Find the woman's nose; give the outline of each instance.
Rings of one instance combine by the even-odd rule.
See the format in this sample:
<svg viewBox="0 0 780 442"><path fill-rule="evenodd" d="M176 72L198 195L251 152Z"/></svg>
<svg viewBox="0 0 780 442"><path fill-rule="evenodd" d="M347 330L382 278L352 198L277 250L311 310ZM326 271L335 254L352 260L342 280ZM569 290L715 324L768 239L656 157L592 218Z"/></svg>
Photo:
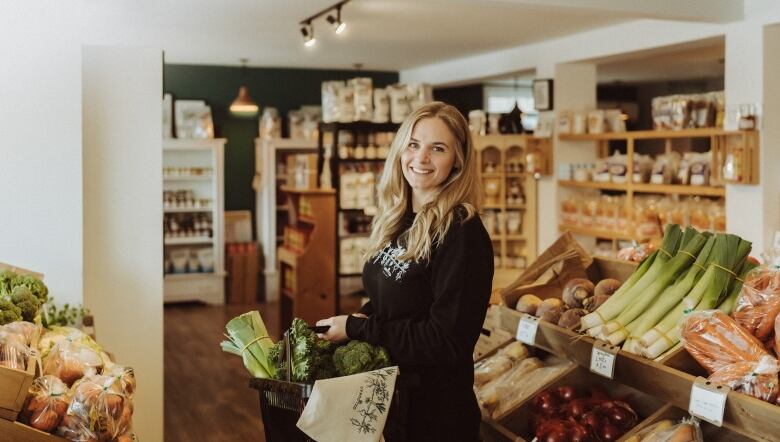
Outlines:
<svg viewBox="0 0 780 442"><path fill-rule="evenodd" d="M430 161L430 154L429 149L428 149L424 147L420 149L419 149L417 153L417 161L421 163L426 163Z"/></svg>

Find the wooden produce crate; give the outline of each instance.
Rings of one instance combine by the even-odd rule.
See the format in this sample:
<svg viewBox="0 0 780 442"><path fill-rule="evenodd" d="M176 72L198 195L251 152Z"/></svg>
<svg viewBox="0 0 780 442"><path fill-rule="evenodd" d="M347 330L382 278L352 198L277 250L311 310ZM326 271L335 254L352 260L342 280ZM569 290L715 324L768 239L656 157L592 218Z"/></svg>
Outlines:
<svg viewBox="0 0 780 442"><path fill-rule="evenodd" d="M473 359L476 361L492 353L497 349L514 340L514 336L501 329L500 324L500 308L492 304L488 309L482 332L479 337L474 350Z"/></svg>
<svg viewBox="0 0 780 442"><path fill-rule="evenodd" d="M657 411L665 407L665 402L653 396L619 382L607 379L592 373L583 367L574 367L540 389L538 392L565 385L571 385L581 389L597 386L606 392L613 399L623 400L629 404L640 418L639 426L645 425L645 419L655 415ZM494 437L486 440L489 442L508 441L530 441L534 439L533 433L530 424L530 416L534 394L526 399L513 413L497 421L483 416L483 437Z"/></svg>
<svg viewBox="0 0 780 442"><path fill-rule="evenodd" d="M20 422L7 421L0 419L0 440L18 442L65 442L68 440L59 436L40 431Z"/></svg>
<svg viewBox="0 0 780 442"><path fill-rule="evenodd" d="M624 436L621 440L629 442L635 442L630 438L647 427L664 420L671 420L678 424L682 419L690 416L688 412L671 404L667 404L642 422L631 431ZM725 428L720 428L704 421L700 421L700 426L702 433L703 439L708 442L740 442L745 440L745 436Z"/></svg>

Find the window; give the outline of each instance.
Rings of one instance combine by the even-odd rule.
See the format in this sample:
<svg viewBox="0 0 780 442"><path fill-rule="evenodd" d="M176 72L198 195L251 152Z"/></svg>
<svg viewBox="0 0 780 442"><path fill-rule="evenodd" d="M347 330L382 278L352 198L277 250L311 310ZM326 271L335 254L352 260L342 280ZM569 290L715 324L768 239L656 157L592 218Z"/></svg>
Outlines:
<svg viewBox="0 0 780 442"><path fill-rule="evenodd" d="M534 108L534 103L532 89L529 81L528 84L522 84L517 87L498 85L500 86L488 85L484 87L485 107L488 113L509 113L517 100L519 109L523 112L523 125L526 130L534 130L537 124L538 117L538 113Z"/></svg>

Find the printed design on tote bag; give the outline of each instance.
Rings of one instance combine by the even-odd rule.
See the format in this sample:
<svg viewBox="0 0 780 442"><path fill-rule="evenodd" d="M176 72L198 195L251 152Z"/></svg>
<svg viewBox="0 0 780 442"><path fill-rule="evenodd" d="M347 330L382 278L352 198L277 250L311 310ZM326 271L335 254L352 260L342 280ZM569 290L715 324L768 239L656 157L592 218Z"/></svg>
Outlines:
<svg viewBox="0 0 780 442"><path fill-rule="evenodd" d="M395 372L395 368L387 368L378 370L369 373L370 376L360 388L353 407L355 417L350 418L351 423L357 430L359 434L364 434L375 433L377 429L374 425L381 415L387 413L390 404L391 394L387 385L387 377Z"/></svg>
<svg viewBox="0 0 780 442"><path fill-rule="evenodd" d="M393 278L399 282L409 268L410 262L406 261L400 261L396 258L405 253L406 249L402 246L393 247L393 244L388 244L383 250L379 252L373 260L373 263L377 263L382 266L384 275L389 278Z"/></svg>

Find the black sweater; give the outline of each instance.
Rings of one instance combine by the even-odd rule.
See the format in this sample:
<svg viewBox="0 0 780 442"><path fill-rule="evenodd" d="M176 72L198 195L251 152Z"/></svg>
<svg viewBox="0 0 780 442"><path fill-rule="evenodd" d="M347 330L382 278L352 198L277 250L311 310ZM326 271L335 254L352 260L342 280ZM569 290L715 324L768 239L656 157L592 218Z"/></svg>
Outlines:
<svg viewBox="0 0 780 442"><path fill-rule="evenodd" d="M399 245L394 241L364 265L363 282L371 300L360 310L370 317L366 319L349 316L346 329L348 337L386 347L394 363L399 365L402 380L419 380L417 388L410 388L405 397L408 411L405 416L406 440L444 440L477 441L480 417L473 391L473 351L484 321L490 295L493 273L493 259L492 242L478 216L464 222L459 210L442 243L434 249L429 262L398 261ZM410 210L405 219L407 226L411 226L414 216ZM397 436L387 440L400 440Z"/></svg>

